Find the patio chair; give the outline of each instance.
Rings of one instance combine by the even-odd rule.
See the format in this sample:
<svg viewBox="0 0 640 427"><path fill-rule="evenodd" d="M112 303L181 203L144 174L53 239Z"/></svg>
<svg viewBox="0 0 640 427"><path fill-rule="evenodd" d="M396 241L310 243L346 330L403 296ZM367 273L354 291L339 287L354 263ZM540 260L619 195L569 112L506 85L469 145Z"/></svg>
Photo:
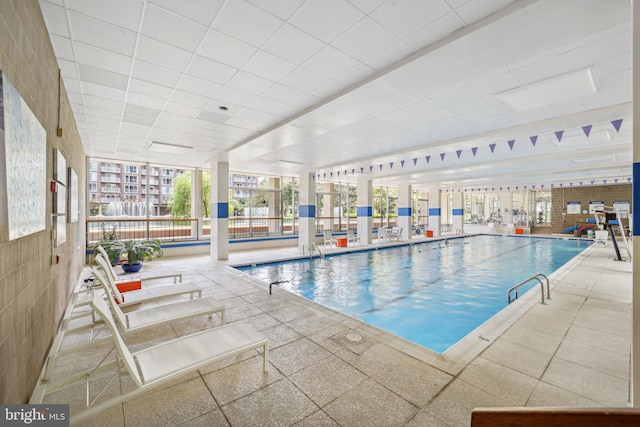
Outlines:
<svg viewBox="0 0 640 427"><path fill-rule="evenodd" d="M329 230L324 230L323 233L323 238L324 240L323 245L326 249L326 245L329 244L330 249L331 248L337 245L337 241L333 236L332 232Z"/></svg>
<svg viewBox="0 0 640 427"><path fill-rule="evenodd" d="M378 227L378 243L388 240L388 229L384 227Z"/></svg>
<svg viewBox="0 0 640 427"><path fill-rule="evenodd" d="M358 243L358 238L354 230L350 229L347 229L347 244L354 244L354 245Z"/></svg>
<svg viewBox="0 0 640 427"><path fill-rule="evenodd" d="M120 292L109 271L110 266L108 259L98 254L94 259L104 274L101 274L99 279L95 274L96 269L93 269L94 273L94 280L103 281L105 286L110 292L121 307L125 307L134 304L170 297L186 294L189 294L192 300L196 295L199 299L202 295L202 288L194 283L182 283L170 285L163 285L125 292ZM86 298L83 300L79 298L73 303L77 306L89 303L91 299Z"/></svg>
<svg viewBox="0 0 640 427"><path fill-rule="evenodd" d="M109 257L106 251L103 247L99 245L95 247L96 254L95 252L95 257L102 256L106 261L106 266L108 267L106 273L112 277L115 282L122 280L123 281L128 281L132 280L131 277L123 276L118 275L113 267L110 262ZM175 274L155 275L140 276L137 273L135 277L139 280L143 281L147 281L166 278L173 278L174 284L182 281L182 273L173 273Z"/></svg>
<svg viewBox="0 0 640 427"><path fill-rule="evenodd" d="M32 396L30 403L42 403L45 396L82 380L86 380L86 408L78 413L72 414L70 421L72 425L93 416L106 409L131 400L148 391L191 373L216 361L226 359L248 351L262 348L263 364L263 373L268 371L268 340L260 333L247 324L240 322L191 334L132 353L127 347L120 334L105 300L94 293L91 306L108 327L118 353L111 362L105 362L108 355L94 368L68 377L54 384L48 384L44 381L39 382ZM100 395L113 380L117 380L122 373L127 374L133 379L134 389L99 402ZM116 369L111 378L95 397L91 397L90 380L99 374Z"/></svg>
<svg viewBox="0 0 640 427"><path fill-rule="evenodd" d="M225 321L225 307L212 297L205 297L196 299L184 300L149 308L124 313L121 308L122 304L116 303L112 298L106 298L113 310L115 317L120 324L124 332L132 332L149 327L207 314L211 319L214 313L219 313L221 317L221 324L224 325ZM98 281L101 283L107 296L114 291L107 286L108 279L103 278L105 276L93 266L93 273ZM95 298L96 297L92 297L92 302Z"/></svg>
<svg viewBox="0 0 640 427"><path fill-rule="evenodd" d="M400 240L402 239L400 239L402 231L402 227L393 226L389 234L389 240L401 241Z"/></svg>

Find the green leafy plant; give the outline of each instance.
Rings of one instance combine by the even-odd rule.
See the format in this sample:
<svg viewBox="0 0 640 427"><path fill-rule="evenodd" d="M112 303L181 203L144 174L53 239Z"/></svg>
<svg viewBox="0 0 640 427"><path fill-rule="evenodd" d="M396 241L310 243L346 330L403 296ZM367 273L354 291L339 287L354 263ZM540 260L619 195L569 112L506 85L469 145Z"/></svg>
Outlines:
<svg viewBox="0 0 640 427"><path fill-rule="evenodd" d="M131 264L135 264L139 261L142 261L146 259L150 259L163 256L163 252L160 241L156 239L150 239L148 240L128 240L123 242L123 254L125 254L127 259L127 263Z"/></svg>

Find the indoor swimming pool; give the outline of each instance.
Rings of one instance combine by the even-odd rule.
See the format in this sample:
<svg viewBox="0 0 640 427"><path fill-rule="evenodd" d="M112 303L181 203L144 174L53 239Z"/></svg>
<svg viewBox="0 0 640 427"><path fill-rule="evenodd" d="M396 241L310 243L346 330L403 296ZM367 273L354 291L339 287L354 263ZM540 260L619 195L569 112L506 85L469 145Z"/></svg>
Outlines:
<svg viewBox="0 0 640 427"><path fill-rule="evenodd" d="M573 239L538 238L482 235L349 253L345 254L241 267L237 268L267 283L280 282L278 286L317 303L353 317L438 352L443 352L501 310L507 305L507 290L514 285L538 273L551 274L589 246L590 242ZM529 286L521 288L521 295L529 288L539 284L533 280Z"/></svg>

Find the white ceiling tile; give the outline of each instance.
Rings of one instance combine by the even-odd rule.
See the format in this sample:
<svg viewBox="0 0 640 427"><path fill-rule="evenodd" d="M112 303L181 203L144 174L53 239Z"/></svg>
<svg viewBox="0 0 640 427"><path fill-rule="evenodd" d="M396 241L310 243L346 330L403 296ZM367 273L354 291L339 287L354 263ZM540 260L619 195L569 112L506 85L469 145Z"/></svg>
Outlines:
<svg viewBox="0 0 640 427"><path fill-rule="evenodd" d="M271 0L267 2L260 0L249 0L249 2L258 7L274 15L283 20L287 20L306 0Z"/></svg>
<svg viewBox="0 0 640 427"><path fill-rule="evenodd" d="M282 103L263 97L259 97L252 101L249 105L250 109L267 112L282 117L288 117L294 115L297 111L295 108L289 105Z"/></svg>
<svg viewBox="0 0 640 427"><path fill-rule="evenodd" d="M132 78L129 84L129 92L144 95L152 97L159 99L166 100L172 95L173 89L169 87L146 81Z"/></svg>
<svg viewBox="0 0 640 427"><path fill-rule="evenodd" d="M298 10L289 21L293 25L327 43L330 43L341 35L358 22L364 18L364 14L344 0L323 0L322 2L314 1L308 1Z"/></svg>
<svg viewBox="0 0 640 427"><path fill-rule="evenodd" d="M186 74L219 84L227 84L229 81L237 71L237 69L201 56L196 56L191 62L186 72Z"/></svg>
<svg viewBox="0 0 640 427"><path fill-rule="evenodd" d="M377 69L382 69L403 59L410 55L412 52L410 48L403 42L398 42L393 45L383 50L366 60L365 63L371 67Z"/></svg>
<svg viewBox="0 0 640 427"><path fill-rule="evenodd" d="M56 35L52 35L50 38L57 58L71 61L75 61L75 56L73 50L73 46L71 41L69 38Z"/></svg>
<svg viewBox="0 0 640 427"><path fill-rule="evenodd" d="M149 0L149 2L178 14L207 27L210 26L214 18L219 11L221 6L224 2L224 0L181 0L177 2L174 0Z"/></svg>
<svg viewBox="0 0 640 427"><path fill-rule="evenodd" d="M85 81L81 83L82 89L82 93L85 95L89 95L106 98L124 103L126 91L112 88L101 85L98 85Z"/></svg>
<svg viewBox="0 0 640 427"><path fill-rule="evenodd" d="M151 4L146 7L141 34L191 52L194 52L207 31L206 27L198 25L193 22L169 12Z"/></svg>
<svg viewBox="0 0 640 427"><path fill-rule="evenodd" d="M261 75L266 78L275 82L279 81L296 68L296 65L265 52L261 51L257 53L248 61L243 70L257 75Z"/></svg>
<svg viewBox="0 0 640 427"><path fill-rule="evenodd" d="M240 70L229 82L227 86L258 95L262 94L274 85L274 82L254 74L248 73Z"/></svg>
<svg viewBox="0 0 640 427"><path fill-rule="evenodd" d="M291 105L297 107L302 110L315 106L321 102L322 100L319 98L310 94L305 94L293 102L292 101Z"/></svg>
<svg viewBox="0 0 640 427"><path fill-rule="evenodd" d="M66 0L67 5L70 9L92 17L132 31L137 31L139 22L142 14L143 0L111 0L107 2L100 0Z"/></svg>
<svg viewBox="0 0 640 427"><path fill-rule="evenodd" d="M387 0L348 0L351 4L357 8L365 14L368 15L381 6L387 2Z"/></svg>
<svg viewBox="0 0 640 427"><path fill-rule="evenodd" d="M264 128L264 123L257 122L239 117L231 117L227 122L227 124L238 127L244 129L253 130L251 131L256 131L260 130Z"/></svg>
<svg viewBox="0 0 640 427"><path fill-rule="evenodd" d="M218 104L223 105L228 107L228 103L232 103L239 106L246 106L248 105L257 98L257 95L241 90L229 87L225 87L219 91L215 97L216 100L223 101Z"/></svg>
<svg viewBox="0 0 640 427"><path fill-rule="evenodd" d="M304 92L311 92L327 82L327 78L303 68L298 68L281 81L282 84Z"/></svg>
<svg viewBox="0 0 640 427"><path fill-rule="evenodd" d="M378 24L366 17L351 28L332 43L332 45L351 56L361 61L364 61L393 45L397 40L393 35L384 29Z"/></svg>
<svg viewBox="0 0 640 427"><path fill-rule="evenodd" d="M488 108L488 104L481 99L475 99L452 105L447 108L452 111L458 115L465 115L468 113Z"/></svg>
<svg viewBox="0 0 640 427"><path fill-rule="evenodd" d="M455 9L456 13L462 18L466 25L476 22L502 9L514 1L515 0L472 0Z"/></svg>
<svg viewBox="0 0 640 427"><path fill-rule="evenodd" d="M359 61L340 51L331 46L327 46L303 64L303 68L323 76L329 79L333 79L350 70L360 63Z"/></svg>
<svg viewBox="0 0 640 427"><path fill-rule="evenodd" d="M73 33L74 40L127 56L133 56L136 43L136 36L135 32L101 21L94 19L82 14L70 10L68 13Z"/></svg>
<svg viewBox="0 0 640 427"><path fill-rule="evenodd" d="M605 61L610 58L613 58L622 54L627 54L631 48L632 44L631 32L624 32L624 33L609 37L604 40L593 43L567 52L566 55L570 64L573 69L587 68L597 62L601 61Z"/></svg>
<svg viewBox="0 0 640 427"><path fill-rule="evenodd" d="M98 48L79 42L75 44L75 50L78 63L90 65L119 74L126 75L130 74L132 63L132 58Z"/></svg>
<svg viewBox="0 0 640 427"><path fill-rule="evenodd" d="M277 32L264 46L264 50L274 55L297 65L300 65L322 49L326 44L318 39L310 35L287 23L280 28Z"/></svg>
<svg viewBox="0 0 640 427"><path fill-rule="evenodd" d="M214 97L223 87L222 85L198 78L193 76L187 75L183 75L176 87L177 89L186 91L208 97Z"/></svg>
<svg viewBox="0 0 640 427"><path fill-rule="evenodd" d="M354 84L372 75L376 70L368 65L360 63L351 69L342 74L335 79L345 85L345 86Z"/></svg>
<svg viewBox="0 0 640 427"><path fill-rule="evenodd" d="M175 86L180 78L180 73L166 68L143 61L135 60L132 76L133 77L143 81L148 81L162 86L171 87Z"/></svg>
<svg viewBox="0 0 640 427"><path fill-rule="evenodd" d="M377 22L393 34L402 39L416 32L425 26L450 12L449 8L440 1L406 0L392 2L387 2L371 14L371 18Z"/></svg>
<svg viewBox="0 0 640 427"><path fill-rule="evenodd" d="M65 89L66 87L67 92L80 92L80 82L76 79L68 78L64 78L63 82Z"/></svg>
<svg viewBox="0 0 640 427"><path fill-rule="evenodd" d="M332 80L322 85L310 93L314 96L324 99L334 95L338 93L346 86L342 83Z"/></svg>
<svg viewBox="0 0 640 427"><path fill-rule="evenodd" d="M179 131L185 128L189 123L192 119L191 117L170 113L165 111L160 114L158 118L158 122L157 127L165 129L170 129Z"/></svg>
<svg viewBox="0 0 640 427"><path fill-rule="evenodd" d="M235 39L229 37L216 31L208 31L203 41L198 50L198 54L221 63L237 68L242 68L246 63L257 51L257 49L247 44Z"/></svg>
<svg viewBox="0 0 640 427"><path fill-rule="evenodd" d="M103 108L95 106L87 106L84 110L86 116L100 117L117 121L121 120L122 114L122 110L114 110L106 108Z"/></svg>
<svg viewBox="0 0 640 427"><path fill-rule="evenodd" d="M283 23L283 21L270 14L243 0L237 0L225 3L220 13L216 18L212 28L231 37L258 48L263 46L266 41L272 36Z"/></svg>
<svg viewBox="0 0 640 427"><path fill-rule="evenodd" d="M180 115L190 116L195 117L201 113L202 109L198 108L191 107L183 104L169 103L164 106L164 111Z"/></svg>
<svg viewBox="0 0 640 427"><path fill-rule="evenodd" d="M68 27L66 14L64 9L61 5L53 3L49 1L40 0L39 4L48 30L49 32L66 38L70 38L69 27Z"/></svg>
<svg viewBox="0 0 640 427"><path fill-rule="evenodd" d="M93 83L122 90L126 90L127 88L128 77L124 75L111 72L82 64L78 64L78 70L80 79Z"/></svg>
<svg viewBox="0 0 640 427"><path fill-rule="evenodd" d="M452 13L448 13L432 22L404 39L404 41L412 47L414 51L416 51L424 47L435 43L443 39L457 30L463 27L463 23Z"/></svg>
<svg viewBox="0 0 640 427"><path fill-rule="evenodd" d="M209 101L208 97L201 96L187 91L175 90L169 102L174 102L196 108L204 108Z"/></svg>
<svg viewBox="0 0 640 427"><path fill-rule="evenodd" d="M430 95L429 98L441 105L446 106L454 105L472 100L475 98L475 94L466 87L459 87L451 89L443 90L436 93Z"/></svg>
<svg viewBox="0 0 640 427"><path fill-rule="evenodd" d="M265 92L264 92L263 96L269 99L286 104L290 105L298 99L302 97L304 93L296 89L291 88L280 84L276 84L271 88Z"/></svg>
<svg viewBox="0 0 640 427"><path fill-rule="evenodd" d="M78 74L75 62L73 62L61 59L58 59L58 65L61 71L62 76L65 78L78 79Z"/></svg>
<svg viewBox="0 0 640 427"><path fill-rule="evenodd" d="M190 52L160 41L144 36L140 36L136 53L136 59L140 60L179 72L183 72L186 68L192 56Z"/></svg>
<svg viewBox="0 0 640 427"><path fill-rule="evenodd" d="M518 87L520 84L510 72L503 72L502 74L490 77L485 80L478 81L466 85L473 93L479 96L483 96L492 94L496 94Z"/></svg>
<svg viewBox="0 0 640 427"><path fill-rule="evenodd" d="M127 100L127 104L133 104L147 108L161 110L167 101L153 97L134 93L129 93Z"/></svg>
<svg viewBox="0 0 640 427"><path fill-rule="evenodd" d="M521 85L525 85L546 79L552 77L561 75L572 71L569 66L566 56L564 54L560 55L557 55L523 67L517 68L508 67L513 75Z"/></svg>
<svg viewBox="0 0 640 427"><path fill-rule="evenodd" d="M603 76L625 70L631 70L633 66L632 63L632 58L626 54L622 54L604 61L598 62L595 68L601 77Z"/></svg>

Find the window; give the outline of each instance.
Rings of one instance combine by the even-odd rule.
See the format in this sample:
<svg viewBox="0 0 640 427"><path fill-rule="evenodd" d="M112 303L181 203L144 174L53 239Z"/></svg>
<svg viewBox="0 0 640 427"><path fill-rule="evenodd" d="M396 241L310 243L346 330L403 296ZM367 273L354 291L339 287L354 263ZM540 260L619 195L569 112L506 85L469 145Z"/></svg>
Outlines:
<svg viewBox="0 0 640 427"><path fill-rule="evenodd" d="M162 194L165 195L172 195L173 193L173 187L162 187ZM164 201L164 198L163 199Z"/></svg>
<svg viewBox="0 0 640 427"><path fill-rule="evenodd" d="M89 175L89 181L97 182L97 172L90 172Z"/></svg>
<svg viewBox="0 0 640 427"><path fill-rule="evenodd" d="M125 185L125 193L137 193L138 191L138 186L136 185Z"/></svg>
<svg viewBox="0 0 640 427"><path fill-rule="evenodd" d="M138 172L138 166L136 165L124 165L125 174L126 173L137 174Z"/></svg>
<svg viewBox="0 0 640 427"><path fill-rule="evenodd" d="M174 170L175 169L169 169L163 168L162 171L162 175L165 176L169 176L173 177L175 175Z"/></svg>
<svg viewBox="0 0 640 427"><path fill-rule="evenodd" d="M92 192L96 192L97 190L97 183L93 182L89 183L89 191Z"/></svg>
<svg viewBox="0 0 640 427"><path fill-rule="evenodd" d="M162 184L168 186L172 186L173 184L173 178L162 178Z"/></svg>
<svg viewBox="0 0 640 427"><path fill-rule="evenodd" d="M138 183L138 176L136 175L125 175L125 182L130 183Z"/></svg>

